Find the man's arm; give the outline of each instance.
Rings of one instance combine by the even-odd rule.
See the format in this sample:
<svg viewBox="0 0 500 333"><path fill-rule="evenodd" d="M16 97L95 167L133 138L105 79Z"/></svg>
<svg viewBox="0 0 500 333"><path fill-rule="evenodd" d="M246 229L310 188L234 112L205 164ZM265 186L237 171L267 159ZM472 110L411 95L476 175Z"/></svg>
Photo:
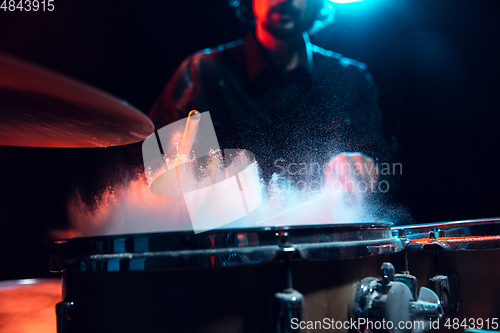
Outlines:
<svg viewBox="0 0 500 333"><path fill-rule="evenodd" d="M364 68L361 72L361 79L358 86L357 93L357 104L354 109L357 117L356 121L353 122L354 126L354 134L356 137L358 151L362 152L367 155L372 156L380 161L385 161L391 159L391 150L388 142L384 137L382 125L382 115L379 106L378 90L369 72Z"/></svg>
<svg viewBox="0 0 500 333"><path fill-rule="evenodd" d="M374 192L379 180L380 175L380 171L376 164L387 163L393 160L394 154L389 143L384 137L382 127L382 115L378 106L378 92L371 76L364 66L362 68L355 66L349 70L357 70L361 69L358 83L356 103L355 107L353 108L351 130L349 130L351 144L347 144L349 152L340 153L333 158L327 166L325 170L326 179L331 183L340 183L348 191L361 197L370 195Z"/></svg>

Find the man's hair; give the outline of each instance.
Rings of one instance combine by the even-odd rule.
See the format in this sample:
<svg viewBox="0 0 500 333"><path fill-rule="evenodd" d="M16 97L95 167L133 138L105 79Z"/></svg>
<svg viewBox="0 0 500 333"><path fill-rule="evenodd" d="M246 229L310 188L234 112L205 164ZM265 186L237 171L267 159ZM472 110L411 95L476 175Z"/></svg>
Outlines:
<svg viewBox="0 0 500 333"><path fill-rule="evenodd" d="M252 0L229 0L229 5L233 8L238 19L248 28L249 28L253 25L255 20L252 9ZM334 18L335 8L330 0L323 0L323 4L313 25L308 31L311 34L315 33L333 22Z"/></svg>

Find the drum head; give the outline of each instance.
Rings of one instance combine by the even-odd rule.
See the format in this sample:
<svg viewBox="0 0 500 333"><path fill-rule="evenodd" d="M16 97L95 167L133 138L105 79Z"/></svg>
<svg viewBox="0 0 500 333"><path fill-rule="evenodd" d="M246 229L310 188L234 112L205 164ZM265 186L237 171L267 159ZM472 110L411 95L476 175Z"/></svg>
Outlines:
<svg viewBox="0 0 500 333"><path fill-rule="evenodd" d="M263 263L279 259L283 252L293 253L295 258L310 260L333 260L359 258L377 254L397 252L401 250L401 241L391 236L391 223L350 223L327 225L214 230L198 234L191 232L179 232L140 234L77 238L57 242L58 254L51 259L51 271L60 271L70 266L83 271L105 272L118 271L137 271L180 268L225 266Z"/></svg>
<svg viewBox="0 0 500 333"><path fill-rule="evenodd" d="M410 248L420 249L428 245L437 245L446 250L465 250L470 251L477 250L500 249L500 218L487 218L489 219L468 220L416 225L393 228L393 232L394 236L400 238L402 242Z"/></svg>

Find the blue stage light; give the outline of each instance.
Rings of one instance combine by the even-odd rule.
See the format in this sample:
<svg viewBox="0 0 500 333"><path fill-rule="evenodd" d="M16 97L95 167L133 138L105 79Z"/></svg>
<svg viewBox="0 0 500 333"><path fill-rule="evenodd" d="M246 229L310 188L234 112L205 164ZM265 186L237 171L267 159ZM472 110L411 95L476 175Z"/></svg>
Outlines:
<svg viewBox="0 0 500 333"><path fill-rule="evenodd" d="M361 2L365 0L328 0L331 2L337 4L345 4L357 2Z"/></svg>

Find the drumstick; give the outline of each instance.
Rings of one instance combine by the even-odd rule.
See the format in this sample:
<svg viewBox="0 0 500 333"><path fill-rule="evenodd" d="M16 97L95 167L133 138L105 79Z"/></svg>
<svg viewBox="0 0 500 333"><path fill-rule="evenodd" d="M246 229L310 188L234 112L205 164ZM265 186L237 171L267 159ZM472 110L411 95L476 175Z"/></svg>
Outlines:
<svg viewBox="0 0 500 333"><path fill-rule="evenodd" d="M189 114L185 129L183 135L180 147L178 154L178 158L177 165L181 162L179 160L181 156L185 156L189 157L196 135L201 117L201 113L196 110L192 110Z"/></svg>
<svg viewBox="0 0 500 333"><path fill-rule="evenodd" d="M150 188L153 193L164 193L162 195L170 195L166 193L173 193L171 189L178 186L180 195L182 193L182 189L179 172L179 166L183 163L188 161L190 152L194 143L198 128L201 115L198 111L192 110L189 114L184 131L180 147L178 150L177 156L173 162L174 163L166 163L166 172L158 176L154 181ZM171 169L175 169L175 178L170 175ZM184 161L181 158L183 155L187 157ZM179 194L173 194L176 196Z"/></svg>
<svg viewBox="0 0 500 333"><path fill-rule="evenodd" d="M186 159L189 160L189 157L197 132L201 115L197 110L192 110L188 115L188 117L184 131L178 155L174 163L177 181L179 188L180 193L183 193L179 171L179 167L182 163L187 161L182 161L182 156L186 156Z"/></svg>

